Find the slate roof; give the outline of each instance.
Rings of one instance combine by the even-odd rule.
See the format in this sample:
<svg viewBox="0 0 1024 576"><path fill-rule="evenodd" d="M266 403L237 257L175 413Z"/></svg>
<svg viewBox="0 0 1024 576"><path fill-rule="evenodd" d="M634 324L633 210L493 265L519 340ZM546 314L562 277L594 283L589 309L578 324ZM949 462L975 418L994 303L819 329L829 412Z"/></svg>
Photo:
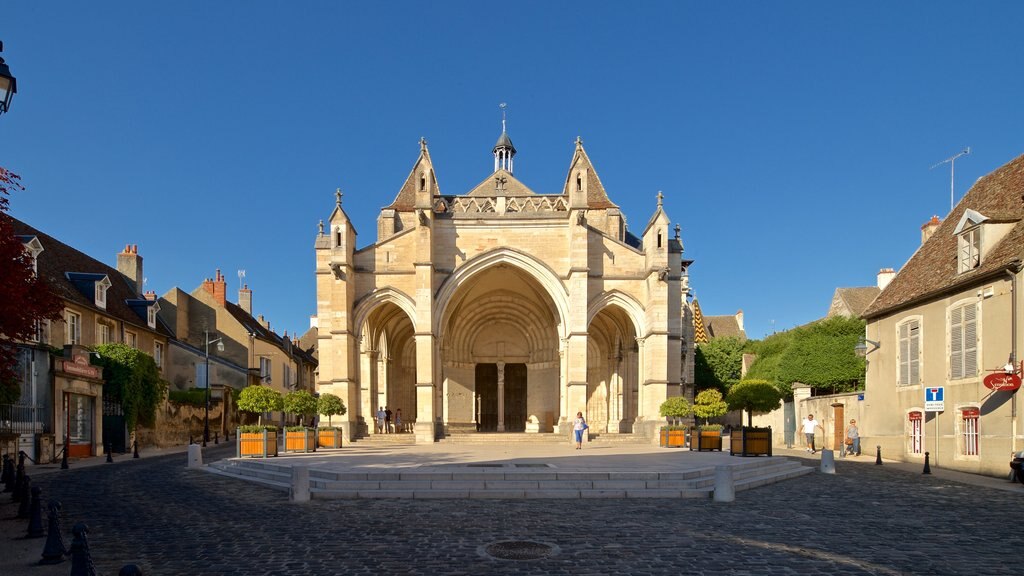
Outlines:
<svg viewBox="0 0 1024 576"><path fill-rule="evenodd" d="M913 305L946 292L962 289L999 273L1024 256L1024 155L1018 157L977 181L925 243L921 246L864 313L866 319L880 317L901 308ZM980 266L962 274L957 270L957 239L953 233L964 213L969 208L996 222L1011 222L1016 223L997 245L986 249Z"/></svg>
<svg viewBox="0 0 1024 576"><path fill-rule="evenodd" d="M708 334L711 339L723 337L734 337L742 340L746 340L746 336L745 331L740 328L737 318L733 315L726 315L722 316L704 316L704 321Z"/></svg>
<svg viewBox="0 0 1024 576"><path fill-rule="evenodd" d="M847 309L856 317L860 318L868 307L880 293L882 291L876 286L869 287L857 287L837 288L833 298L833 304L838 299L845 303ZM830 305L829 316L833 315L833 307Z"/></svg>
<svg viewBox="0 0 1024 576"><path fill-rule="evenodd" d="M129 301L138 301L142 296L135 293L133 283L116 269L89 256L21 221L8 215L3 216L11 219L15 236L36 236L44 248L37 258L37 271L56 296L79 307L93 310L100 314L120 320L141 330L155 332L166 337L173 337L171 330L158 319L155 330L149 328L145 317L134 309L138 309L144 314L144 308L130 305ZM86 296L66 274L71 273L73 278L81 278L85 275L106 275L112 284L107 292L106 309L97 308L93 294Z"/></svg>

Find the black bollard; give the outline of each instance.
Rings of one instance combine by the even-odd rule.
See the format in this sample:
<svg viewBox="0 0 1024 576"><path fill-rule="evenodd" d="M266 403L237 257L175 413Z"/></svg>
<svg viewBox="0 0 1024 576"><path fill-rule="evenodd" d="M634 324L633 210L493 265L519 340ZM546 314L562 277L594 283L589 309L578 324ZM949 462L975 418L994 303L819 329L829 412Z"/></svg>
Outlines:
<svg viewBox="0 0 1024 576"><path fill-rule="evenodd" d="M216 432L214 438L214 442L215 444L219 444L219 432Z"/></svg>
<svg viewBox="0 0 1024 576"><path fill-rule="evenodd" d="M189 439L189 445L194 445L193 438L190 434Z"/></svg>
<svg viewBox="0 0 1024 576"><path fill-rule="evenodd" d="M31 505L31 481L29 476L25 474L21 488L22 493L20 497L17 518L29 518Z"/></svg>
<svg viewBox="0 0 1024 576"><path fill-rule="evenodd" d="M881 456L881 448L879 444L876 448L876 460L875 465L883 465L883 464Z"/></svg>
<svg viewBox="0 0 1024 576"><path fill-rule="evenodd" d="M22 484L25 477L24 459L24 455L22 452L19 456L19 462L16 470L14 487L11 499L14 502L19 502L22 497Z"/></svg>
<svg viewBox="0 0 1024 576"><path fill-rule="evenodd" d="M930 454L929 452L925 452L925 456L924 467L922 474L931 474L930 464L929 459L930 461Z"/></svg>
<svg viewBox="0 0 1024 576"><path fill-rule="evenodd" d="M31 500L29 512L29 523L27 531L29 538L39 538L45 535L41 514L41 493L42 489L39 487L31 487Z"/></svg>
<svg viewBox="0 0 1024 576"><path fill-rule="evenodd" d="M134 451L133 458L137 459L141 456L139 456L138 447L138 442L136 438L133 443L134 449Z"/></svg>
<svg viewBox="0 0 1024 576"><path fill-rule="evenodd" d="M105 444L106 460L107 463L113 463L112 454L110 449L109 444Z"/></svg>
<svg viewBox="0 0 1024 576"><path fill-rule="evenodd" d="M73 531L74 538L71 545L70 556L71 554L71 565L70 576L96 576L96 572L91 557L87 540L88 526L83 523L79 523L74 526Z"/></svg>
<svg viewBox="0 0 1024 576"><path fill-rule="evenodd" d="M3 455L3 470L2 475L4 487L3 492L13 492L15 480L15 476L14 459L7 455Z"/></svg>
<svg viewBox="0 0 1024 576"><path fill-rule="evenodd" d="M117 576L143 576L143 573L137 565L129 564L122 567L119 572Z"/></svg>
<svg viewBox="0 0 1024 576"><path fill-rule="evenodd" d="M48 528L47 540L44 547L40 564L56 564L64 561L64 558L68 552L63 540L59 514L61 506L59 502L55 501L51 501L49 505Z"/></svg>
<svg viewBox="0 0 1024 576"><path fill-rule="evenodd" d="M69 468L68 463L68 446L70 442L69 436L66 435L64 445L62 450L62 454L61 469L66 470Z"/></svg>

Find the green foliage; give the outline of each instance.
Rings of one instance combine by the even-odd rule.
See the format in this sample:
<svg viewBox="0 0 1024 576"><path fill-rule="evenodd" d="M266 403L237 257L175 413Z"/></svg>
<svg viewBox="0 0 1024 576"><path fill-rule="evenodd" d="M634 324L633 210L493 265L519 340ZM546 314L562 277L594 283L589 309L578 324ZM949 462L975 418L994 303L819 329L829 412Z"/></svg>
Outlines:
<svg viewBox="0 0 1024 576"><path fill-rule="evenodd" d="M341 430L341 428L340 427L328 426L322 426L317 428L321 431L334 431Z"/></svg>
<svg viewBox="0 0 1024 576"><path fill-rule="evenodd" d="M205 406L206 394L205 389L192 388L188 390L182 391L174 390L168 392L168 401L181 405L187 405L201 407Z"/></svg>
<svg viewBox="0 0 1024 576"><path fill-rule="evenodd" d="M686 431L690 427L683 425L666 425L660 427L660 431Z"/></svg>
<svg viewBox="0 0 1024 576"><path fill-rule="evenodd" d="M343 415L348 412L342 399L334 394L327 393L323 393L318 397L317 407L317 411L321 414L327 415L329 419L329 424L328 428L321 428L323 429L334 428L330 426L333 415Z"/></svg>
<svg viewBox="0 0 1024 576"><path fill-rule="evenodd" d="M704 419L706 426L708 418L713 418L721 416L728 412L728 407L721 394L717 389L709 388L698 393L695 398L693 408L693 414L698 417Z"/></svg>
<svg viewBox="0 0 1024 576"><path fill-rule="evenodd" d="M692 415L693 409L685 397L680 396L667 399L659 406L659 414L664 417L668 417L671 422L675 422L679 419Z"/></svg>
<svg viewBox="0 0 1024 576"><path fill-rule="evenodd" d="M750 379L740 381L729 390L726 399L729 408L734 410L738 409L748 411L748 426L752 426L752 412L770 412L779 406L781 398L781 393L774 385L766 380L756 380Z"/></svg>
<svg viewBox="0 0 1024 576"><path fill-rule="evenodd" d="M151 356L139 350L122 343L100 345L96 349L100 356L99 365L103 367L104 379L103 395L108 398L116 399L120 402L128 429L135 430L138 422L150 427L155 421L156 409L164 397L167 384L161 377L155 362Z"/></svg>
<svg viewBox="0 0 1024 576"><path fill-rule="evenodd" d="M317 412L317 399L305 390L296 390L288 393L283 400L283 408L286 413L296 415L300 417L300 424L305 416L314 416Z"/></svg>
<svg viewBox="0 0 1024 576"><path fill-rule="evenodd" d="M239 409L247 412L259 414L259 422L262 426L262 417L263 413L283 409L283 401L280 393L270 388L264 386L256 385L244 388L239 396L238 405Z"/></svg>
<svg viewBox="0 0 1024 576"><path fill-rule="evenodd" d="M720 424L709 424L705 423L705 424L699 426L699 429L703 431L721 431L724 427Z"/></svg>
<svg viewBox="0 0 1024 576"><path fill-rule="evenodd" d="M301 425L299 426L289 426L285 427L285 432L304 432L308 430L313 430Z"/></svg>
<svg viewBox="0 0 1024 576"><path fill-rule="evenodd" d="M700 388L717 388L721 390L727 390L729 386L740 378L744 345L740 339L733 337L721 337L699 345L695 352L695 384Z"/></svg>
<svg viewBox="0 0 1024 576"><path fill-rule="evenodd" d="M238 427L239 433L261 433L265 430L270 431L276 431L278 430L277 426L273 425L264 425L261 424L257 425L242 425Z"/></svg>
<svg viewBox="0 0 1024 576"><path fill-rule="evenodd" d="M846 317L833 317L802 328L794 335L793 340L779 360L777 375L780 380L787 383L801 382L819 390L825 390L831 393L848 392L863 388L865 372L865 361L856 356L853 350L859 337L864 334L865 324L863 320Z"/></svg>

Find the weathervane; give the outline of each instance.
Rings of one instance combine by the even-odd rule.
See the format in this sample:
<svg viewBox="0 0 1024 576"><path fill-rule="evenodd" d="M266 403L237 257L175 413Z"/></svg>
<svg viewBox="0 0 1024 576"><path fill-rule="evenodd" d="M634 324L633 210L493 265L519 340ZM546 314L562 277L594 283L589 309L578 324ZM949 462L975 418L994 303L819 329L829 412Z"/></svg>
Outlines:
<svg viewBox="0 0 1024 576"><path fill-rule="evenodd" d="M964 150L930 167L931 170L943 164L948 163L950 164L950 189L951 211L954 207L954 164L956 159L962 156L969 155L970 153L970 147L966 147Z"/></svg>
<svg viewBox="0 0 1024 576"><path fill-rule="evenodd" d="M503 102L498 105L502 112L502 131L506 133L506 113L507 103Z"/></svg>

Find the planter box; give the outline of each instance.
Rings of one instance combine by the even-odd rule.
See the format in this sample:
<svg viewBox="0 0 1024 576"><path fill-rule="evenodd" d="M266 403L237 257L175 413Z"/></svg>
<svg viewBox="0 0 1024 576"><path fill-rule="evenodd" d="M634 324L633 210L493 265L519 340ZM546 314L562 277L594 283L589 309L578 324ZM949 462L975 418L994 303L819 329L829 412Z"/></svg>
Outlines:
<svg viewBox="0 0 1024 576"><path fill-rule="evenodd" d="M307 429L303 431L285 431L285 452L314 452L316 448L315 430L311 429Z"/></svg>
<svg viewBox="0 0 1024 576"><path fill-rule="evenodd" d="M246 456L259 457L278 456L278 435L276 430L264 430L263 432L247 433L237 432L237 453L238 457Z"/></svg>
<svg viewBox="0 0 1024 576"><path fill-rule="evenodd" d="M730 455L751 456L765 455L772 456L772 434L771 427L764 428L752 427L743 427L743 428L732 431L730 443Z"/></svg>
<svg viewBox="0 0 1024 576"><path fill-rule="evenodd" d="M687 444L687 437L688 435L686 430L674 430L662 429L660 432L660 447L685 447Z"/></svg>
<svg viewBox="0 0 1024 576"><path fill-rule="evenodd" d="M342 430L338 429L331 429L325 430L321 429L317 431L317 445L321 448L342 448Z"/></svg>
<svg viewBox="0 0 1024 576"><path fill-rule="evenodd" d="M696 443L698 451L722 451L722 434L720 430L708 430L706 431L697 429L697 442L691 444L691 451Z"/></svg>

